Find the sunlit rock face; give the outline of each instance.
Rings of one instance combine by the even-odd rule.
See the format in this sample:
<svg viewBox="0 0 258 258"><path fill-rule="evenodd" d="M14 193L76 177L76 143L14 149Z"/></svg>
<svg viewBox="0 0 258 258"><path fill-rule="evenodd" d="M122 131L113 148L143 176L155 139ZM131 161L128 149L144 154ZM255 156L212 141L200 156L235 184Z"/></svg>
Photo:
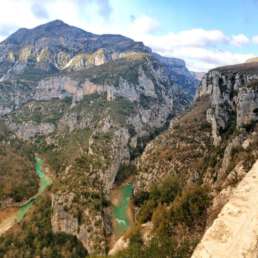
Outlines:
<svg viewBox="0 0 258 258"><path fill-rule="evenodd" d="M120 35L96 35L68 25L58 20L30 29L20 29L0 44L0 118L11 133L7 141L25 142L33 146L33 150L42 154L54 173L57 184L53 183L52 202L52 215L51 222L53 233L63 232L76 237L90 254L106 254L108 238L112 232L110 224L109 195L121 167L126 166L138 155L142 152L147 142L168 126L170 120L185 110L192 102L198 82L186 67L184 61L173 58L166 58L154 53L142 43Z"/></svg>
<svg viewBox="0 0 258 258"><path fill-rule="evenodd" d="M251 258L256 258L258 250L258 241L257 237L258 233L258 209L256 203L257 203L258 185L258 162L257 160L252 168L239 184L235 190L230 195L229 200L213 223L204 235L204 236L194 252L191 258L215 258L219 257L238 258L242 258L246 257Z"/></svg>
<svg viewBox="0 0 258 258"><path fill-rule="evenodd" d="M257 71L258 67L258 63L248 63L240 65L230 66L223 68L214 69L205 75L198 90L198 96L210 95L211 103L211 109L208 110L207 114L207 118L212 125L212 131L215 145L218 145L221 140L220 134L234 124L239 128L251 126L258 121L258 104L257 100L258 92L258 75Z"/></svg>

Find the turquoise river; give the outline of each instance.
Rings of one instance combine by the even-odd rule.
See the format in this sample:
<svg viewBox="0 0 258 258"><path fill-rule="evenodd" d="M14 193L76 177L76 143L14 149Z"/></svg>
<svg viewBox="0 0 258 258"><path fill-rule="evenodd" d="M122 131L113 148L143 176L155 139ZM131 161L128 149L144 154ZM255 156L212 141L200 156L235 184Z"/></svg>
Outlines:
<svg viewBox="0 0 258 258"><path fill-rule="evenodd" d="M17 213L17 220L18 222L22 221L22 220L28 211L32 206L34 201L36 200L38 196L46 190L46 188L52 184L52 180L46 175L45 174L42 169L43 161L43 160L37 157L36 156L35 171L38 176L40 181L40 185L38 191L38 193L25 202L19 209Z"/></svg>
<svg viewBox="0 0 258 258"><path fill-rule="evenodd" d="M132 184L128 183L120 187L118 191L119 199L117 204L113 205L113 216L115 220L115 225L114 232L116 236L120 236L131 226L132 222L129 216L129 212L130 200L133 192L133 188Z"/></svg>

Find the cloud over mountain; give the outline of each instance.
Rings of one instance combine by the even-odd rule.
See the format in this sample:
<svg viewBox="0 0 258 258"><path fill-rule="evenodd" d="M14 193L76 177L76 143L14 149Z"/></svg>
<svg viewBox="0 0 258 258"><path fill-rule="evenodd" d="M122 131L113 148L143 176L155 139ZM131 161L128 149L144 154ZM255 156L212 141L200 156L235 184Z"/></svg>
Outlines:
<svg viewBox="0 0 258 258"><path fill-rule="evenodd" d="M185 59L186 63L192 69L204 71L219 65L232 64L238 62L242 62L249 58L256 56L254 49L258 44L258 35L248 35L244 32L228 34L221 28L209 28L195 27L184 29L179 29L176 27L168 27L164 31L164 23L161 16L157 16L157 11L150 13L147 8L144 10L127 10L129 5L135 5L125 1L121 4L114 0L47 0L43 1L29 0L10 0L1 2L0 17L0 41L21 27L31 28L50 20L59 19L88 31L99 34L105 33L120 34L125 35L139 41L143 41L146 45L150 46L153 50L163 55L173 56ZM12 10L19 10L19 15L16 15ZM174 17L169 17L173 25Z"/></svg>

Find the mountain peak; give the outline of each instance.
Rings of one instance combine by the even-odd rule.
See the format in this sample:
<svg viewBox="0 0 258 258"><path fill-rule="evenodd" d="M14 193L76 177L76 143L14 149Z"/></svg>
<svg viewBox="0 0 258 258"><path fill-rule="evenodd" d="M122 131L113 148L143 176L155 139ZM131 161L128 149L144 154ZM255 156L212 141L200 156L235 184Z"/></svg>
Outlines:
<svg viewBox="0 0 258 258"><path fill-rule="evenodd" d="M52 21L51 21L45 24L61 25L68 25L66 23L61 20L57 19Z"/></svg>
<svg viewBox="0 0 258 258"><path fill-rule="evenodd" d="M52 21L51 21L44 24L38 26L33 29L36 30L42 28L50 28L54 29L61 28L65 28L69 29L70 28L78 29L78 28L71 26L68 24L62 21L62 20L57 19Z"/></svg>
<svg viewBox="0 0 258 258"><path fill-rule="evenodd" d="M53 40L53 39L62 37L69 38L77 39L80 38L87 38L91 36L94 36L94 34L85 31L81 29L67 24L61 20L54 20L47 23L43 24L31 29L27 29L23 28L18 30L5 40L5 43L10 43L20 45L33 44L39 40L43 38L49 38Z"/></svg>

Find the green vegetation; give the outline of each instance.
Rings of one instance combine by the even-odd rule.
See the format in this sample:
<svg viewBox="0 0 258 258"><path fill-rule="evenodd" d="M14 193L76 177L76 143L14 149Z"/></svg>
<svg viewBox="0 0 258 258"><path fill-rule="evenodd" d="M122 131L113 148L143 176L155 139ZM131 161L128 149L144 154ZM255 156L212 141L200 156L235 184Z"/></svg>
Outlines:
<svg viewBox="0 0 258 258"><path fill-rule="evenodd" d="M185 258L190 257L204 230L207 213L207 209L210 203L209 190L205 187L195 184L183 185L177 177L168 177L157 185L153 186L148 194L142 193L136 196L134 202L139 206L140 210L137 217L137 221L141 223L152 220L153 226L153 237L147 245L143 244L141 229L140 224L137 224L126 233L126 237L130 239L130 243L129 248L111 257L114 258L164 258L170 257L177 258Z"/></svg>
<svg viewBox="0 0 258 258"><path fill-rule="evenodd" d="M12 201L19 202L23 201L28 199L36 193L38 188L38 181L37 177L34 172L33 163L26 155L22 150L20 152L19 148L16 148L2 144L0 144L0 207L2 202L10 198Z"/></svg>
<svg viewBox="0 0 258 258"><path fill-rule="evenodd" d="M54 135L55 143L51 144L47 144L44 137L37 137L35 140L35 146L36 150L46 157L48 162L57 174L61 171L71 162L76 158L80 156L82 152L87 152L88 149L89 139L91 132L89 129L77 129L72 132L65 132L64 134Z"/></svg>
<svg viewBox="0 0 258 258"><path fill-rule="evenodd" d="M54 76L56 72L56 68L51 71L43 71L45 70L35 68L31 66L27 66L24 71L20 74L19 75L15 75L15 77L17 80L21 80L27 82L27 81L32 82L37 82L45 78L50 76ZM28 61L31 62L36 62L34 61Z"/></svg>
<svg viewBox="0 0 258 258"><path fill-rule="evenodd" d="M30 102L25 105L20 109L16 111L11 114L12 119L17 123L22 123L30 121L37 123L51 123L56 124L58 120L62 117L64 113L70 106L72 102L72 98L66 98L65 100L53 99L49 101L34 101Z"/></svg>
<svg viewBox="0 0 258 258"><path fill-rule="evenodd" d="M125 126L127 118L131 115L134 114L135 110L134 103L126 98L122 97L118 97L111 101L108 101L106 94L99 95L97 94L93 94L88 96L84 96L83 100L74 107L70 112L76 112L82 117L87 114L88 118L93 120L93 123L97 123L104 116L110 115L114 123L118 123Z"/></svg>
<svg viewBox="0 0 258 258"><path fill-rule="evenodd" d="M69 74L70 76L83 81L87 78L94 83L102 85L108 84L109 85L114 85L116 88L119 84L119 80L122 78L133 84L138 84L138 74L139 66L144 65L148 57L143 55L142 58L131 59L129 60L126 58L121 58L117 60L109 62L99 66L95 66L86 70L78 72L73 72Z"/></svg>
<svg viewBox="0 0 258 258"><path fill-rule="evenodd" d="M207 189L197 185L183 187L183 186L179 179L173 176L169 176L159 184L152 186L150 192L146 193L141 193L135 197L135 202L140 208L138 213L137 220L140 223L144 223L152 219L154 226L155 230L160 231L159 227L163 227L162 220L166 220L166 217L170 216L168 220L163 224L169 227L169 224L185 223L186 225L190 227L195 218L199 218L208 206L209 202Z"/></svg>
<svg viewBox="0 0 258 258"><path fill-rule="evenodd" d="M26 258L36 257L59 258L86 258L87 253L80 242L75 237L61 233L56 234L52 232L50 217L51 217L51 202L49 196L46 194L36 201L36 205L29 213L24 222L12 230L3 237L0 237L0 257L7 258L21 257Z"/></svg>
<svg viewBox="0 0 258 258"><path fill-rule="evenodd" d="M138 204L141 203L137 219L141 223L151 220L154 227L153 231L154 237L147 246L144 246L141 238L140 225L131 231L128 235L130 239L130 245L128 250L122 252L114 257L119 258L136 257L134 258L147 257L157 257L161 258L172 257L180 257L185 258L190 256L200 237L200 232L203 232L205 228L206 214L209 204L208 189L202 186L194 185L183 186L176 177L169 177L157 186L153 186L148 195L148 196L136 198Z"/></svg>
<svg viewBox="0 0 258 258"><path fill-rule="evenodd" d="M150 242L148 246L144 246L138 234L131 242L130 246L127 250L123 251L116 255L110 257L113 258L166 258L170 257L177 258L183 258L190 257L192 249L196 246L196 242L192 240L184 241L178 246L171 238L167 237L162 238L158 237L154 237Z"/></svg>
<svg viewBox="0 0 258 258"><path fill-rule="evenodd" d="M182 189L181 185L178 179L179 178L173 177L175 176L170 176L165 179L162 183L158 184L154 184L151 188L150 192L142 192L135 196L134 201L135 205L142 207L138 213L137 219L140 223L144 223L150 220L152 217L154 211L158 206L160 204L168 204L173 201L178 194L179 194Z"/></svg>
<svg viewBox="0 0 258 258"><path fill-rule="evenodd" d="M35 161L36 162L35 167L35 172L39 178L40 182L40 185L37 194L32 197L25 202L22 206L21 205L17 214L17 221L20 222L22 221L29 210L32 206L34 202L39 196L41 194L47 189L47 187L51 185L52 184L52 180L47 176L46 176L42 170L42 168L43 160L37 157Z"/></svg>

